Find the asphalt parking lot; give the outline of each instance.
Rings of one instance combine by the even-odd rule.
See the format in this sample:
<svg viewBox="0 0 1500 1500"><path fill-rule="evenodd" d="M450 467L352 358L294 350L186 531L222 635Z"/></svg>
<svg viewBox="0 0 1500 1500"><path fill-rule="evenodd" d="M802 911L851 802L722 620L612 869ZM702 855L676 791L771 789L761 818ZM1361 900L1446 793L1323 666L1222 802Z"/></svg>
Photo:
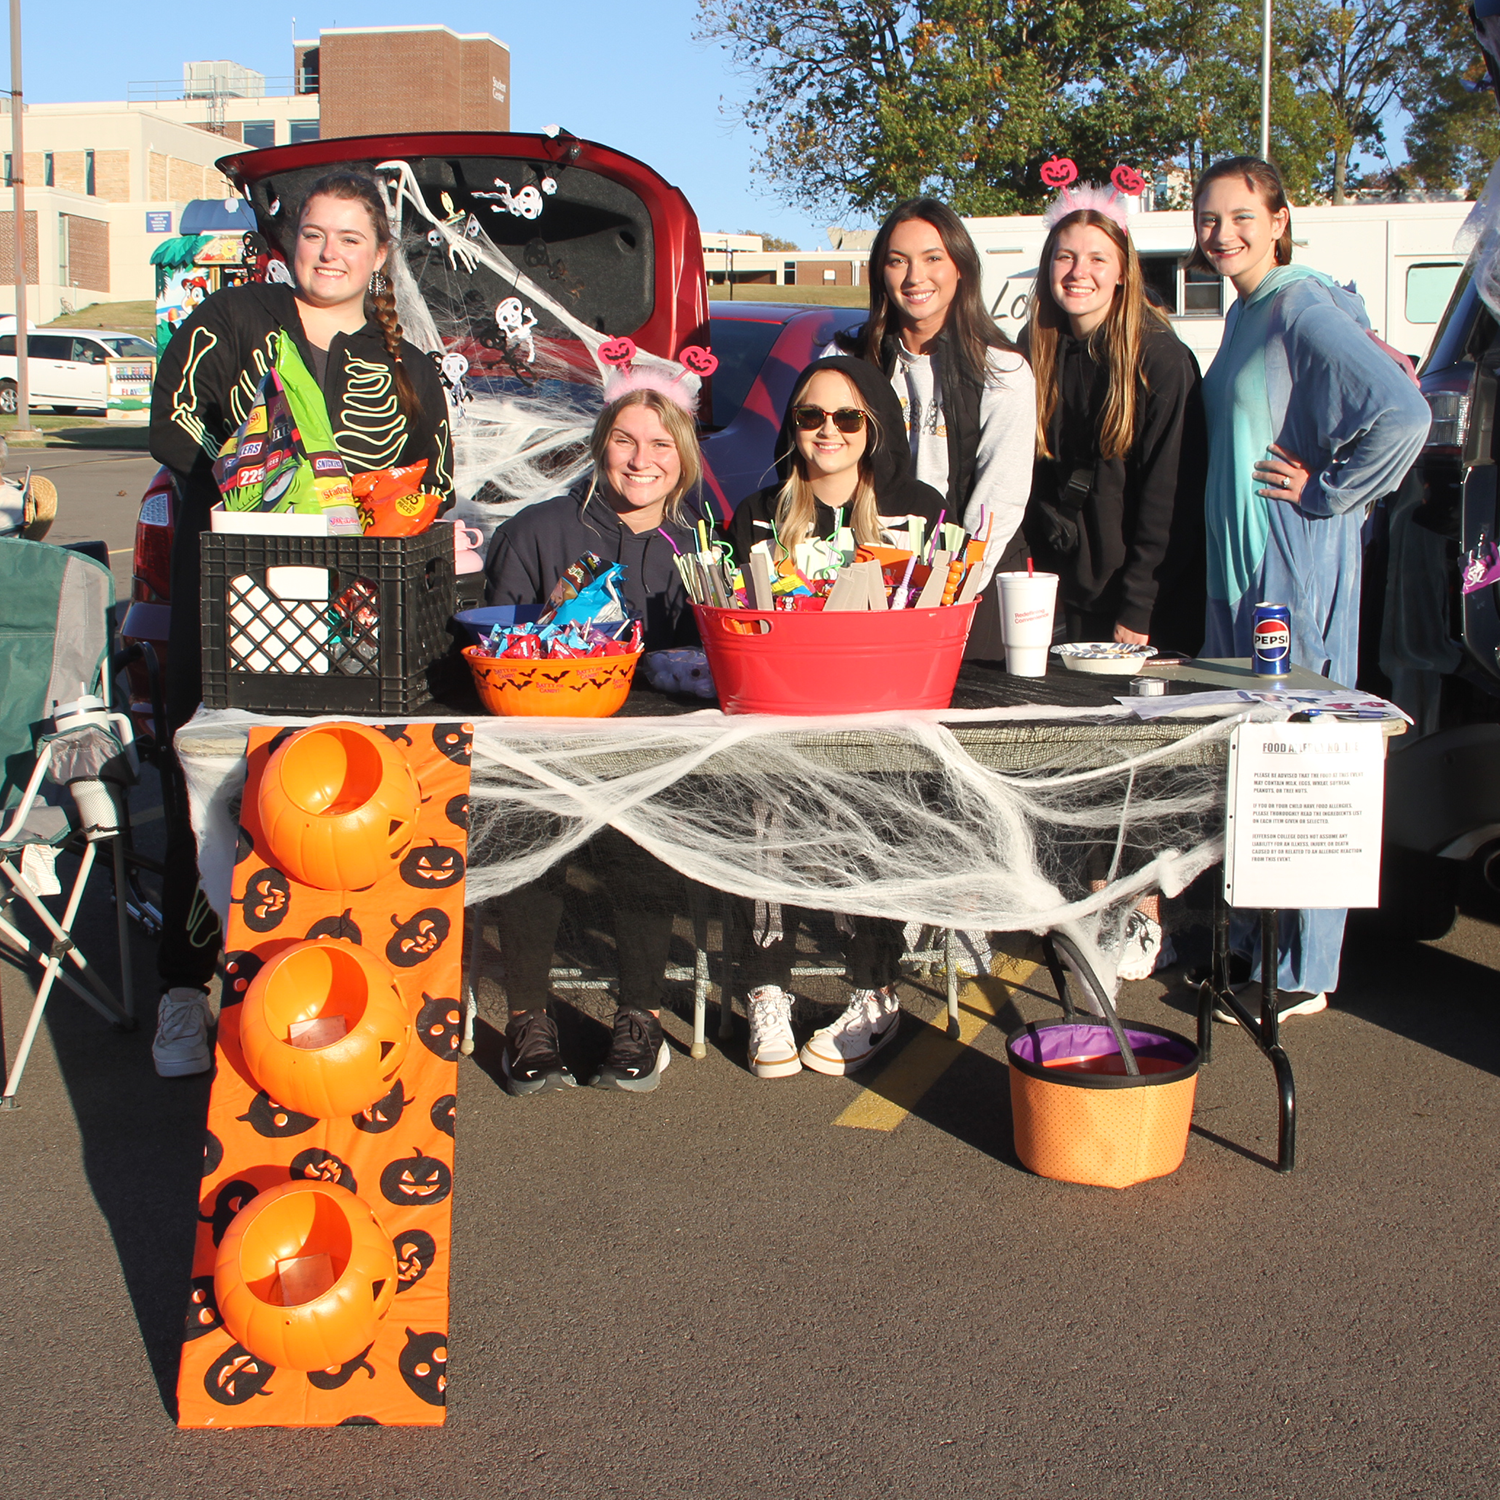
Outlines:
<svg viewBox="0 0 1500 1500"><path fill-rule="evenodd" d="M1004 974L964 988L965 1046L939 1036L940 986L909 986L902 1047L870 1077L754 1081L744 1068L742 1039L691 1062L686 986L666 1024L678 1050L656 1095L554 1094L515 1102L497 1086L496 1033L482 1024L476 1058L460 1066L449 1405L445 1429L179 1433L172 1398L192 1238L206 1080L158 1081L150 1067L151 951L138 942L135 969L147 1024L121 1036L64 995L52 1007L14 1114L0 1116L0 1205L12 1242L0 1329L0 1473L11 1492L38 1497L648 1496L1487 1496L1495 1493L1496 1249L1500 927L1476 908L1441 942L1397 945L1371 916L1355 917L1334 1009L1286 1026L1301 1105L1299 1168L1277 1176L1271 1072L1242 1036L1220 1027L1183 1167L1174 1176L1119 1192L1053 1183L1028 1175L1012 1154L1002 1034L1018 1020L1055 1013L1049 986L1019 939ZM566 1002L564 1036L581 1064L604 1048L610 999L597 991ZM1191 1031L1186 991L1155 980L1126 987L1125 1014ZM6 1043L13 1051L30 994L28 977L1 966ZM803 1025L840 997L835 981L809 981ZM498 1021L500 993L486 981L482 1008ZM83 930L108 946L99 906Z"/></svg>
<svg viewBox="0 0 1500 1500"><path fill-rule="evenodd" d="M1054 1183L1027 1174L1012 1152L1003 1034L1021 1021L1055 1014L1050 986L1023 939L1008 942L999 975L964 987L962 1045L941 1035L941 984L908 984L903 1039L868 1076L757 1081L744 1068L744 1035L692 1062L686 985L673 991L675 1059L654 1096L574 1092L513 1101L500 1090L494 1026L481 1025L476 1057L460 1065L447 1426L437 1430L178 1432L173 1395L197 1200L207 1080L157 1080L149 1060L154 954L137 939L133 969L144 1025L122 1036L64 993L51 1006L14 1114L0 1114L0 1208L12 1246L0 1296L0 1480L17 1496L82 1500L177 1496L462 1500L465 1496L1114 1497L1487 1497L1497 1490L1497 1129L1500 1113L1500 924L1476 897L1441 941L1403 942L1372 912L1353 917L1332 1010L1285 1026L1300 1091L1299 1164L1289 1177L1274 1173L1275 1100L1269 1068L1239 1033L1220 1026L1181 1170L1119 1193ZM104 536L120 573L151 461L139 452L46 448L63 498L56 537ZM1125 987L1125 1015L1191 1032L1193 998L1174 975ZM603 1052L611 1000L594 990L564 1000L564 1039L581 1067ZM32 994L33 975L0 961L0 1019L12 1055ZM96 896L78 928L108 976L112 922ZM798 1023L804 1032L841 1000L835 980L807 980ZM144 844L159 832L149 775L135 796ZM489 943L482 1012L497 1025L504 1011Z"/></svg>

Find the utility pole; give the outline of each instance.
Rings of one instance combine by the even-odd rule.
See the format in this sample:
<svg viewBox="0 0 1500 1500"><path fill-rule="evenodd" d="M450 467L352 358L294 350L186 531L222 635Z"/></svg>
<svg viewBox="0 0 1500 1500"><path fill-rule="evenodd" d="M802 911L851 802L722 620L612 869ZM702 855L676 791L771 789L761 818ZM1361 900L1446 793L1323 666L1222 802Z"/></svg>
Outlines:
<svg viewBox="0 0 1500 1500"><path fill-rule="evenodd" d="M1271 10L1272 0L1265 0L1265 7L1260 18L1260 160L1271 161ZM11 5L17 5L18 0L10 0Z"/></svg>
<svg viewBox="0 0 1500 1500"><path fill-rule="evenodd" d="M20 0L10 0L12 160L13 210L15 232L14 255L16 322L15 342L17 378L17 405L15 426L9 437L22 439L40 436L30 426L29 397L29 350L26 263L26 234L24 200L24 157L21 20Z"/></svg>

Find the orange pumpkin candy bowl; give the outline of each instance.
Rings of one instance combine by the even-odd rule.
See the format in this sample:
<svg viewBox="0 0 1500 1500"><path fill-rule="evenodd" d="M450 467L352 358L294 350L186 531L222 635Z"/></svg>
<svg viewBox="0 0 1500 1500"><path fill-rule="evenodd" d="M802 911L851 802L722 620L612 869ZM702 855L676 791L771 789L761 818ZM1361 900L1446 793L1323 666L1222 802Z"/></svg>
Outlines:
<svg viewBox="0 0 1500 1500"><path fill-rule="evenodd" d="M215 1300L227 1331L252 1354L279 1368L303 1371L330 1369L358 1357L373 1341L397 1291L397 1267L393 1241L368 1204L349 1190L327 1182L295 1181L270 1188L252 1199L232 1220L218 1248L214 1273Z"/></svg>
<svg viewBox="0 0 1500 1500"><path fill-rule="evenodd" d="M268 848L276 863L298 882L325 890L366 888L394 871L413 840L421 797L410 767L392 742L376 730L351 722L315 726L292 736L272 755L259 784L257 805Z"/></svg>
<svg viewBox="0 0 1500 1500"><path fill-rule="evenodd" d="M356 1115L388 1094L414 1038L410 1008L397 990L391 970L360 947L335 939L316 939L291 945L267 962L248 987L240 1014L240 1044L246 1067L257 1084L274 1100L300 1113L323 1119Z"/></svg>
<svg viewBox="0 0 1500 1500"><path fill-rule="evenodd" d="M490 714L520 716L607 717L617 712L626 700L642 653L587 658L525 659L496 658L486 655L481 647L471 645L463 650L483 705Z"/></svg>

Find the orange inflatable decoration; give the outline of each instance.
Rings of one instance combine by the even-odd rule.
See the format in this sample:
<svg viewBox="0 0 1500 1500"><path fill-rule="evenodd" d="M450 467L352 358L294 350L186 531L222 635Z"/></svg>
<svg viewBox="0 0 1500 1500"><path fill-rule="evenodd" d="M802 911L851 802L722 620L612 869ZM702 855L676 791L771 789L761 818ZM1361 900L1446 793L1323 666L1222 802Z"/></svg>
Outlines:
<svg viewBox="0 0 1500 1500"><path fill-rule="evenodd" d="M397 1265L393 1241L368 1204L345 1188L322 1182L289 1182L262 1192L242 1208L230 1224L219 1247L214 1272L214 1293L225 1328L254 1356L277 1367L306 1372L341 1366L369 1349L397 1291Z"/></svg>
<svg viewBox="0 0 1500 1500"><path fill-rule="evenodd" d="M366 889L320 889L300 881L280 865L260 815L260 788L290 729L252 727L225 942L225 972L208 1115L195 1247L177 1388L178 1422L183 1428L440 1425L444 1418L448 1363L448 1294L460 1023L471 732L464 723L395 723L361 730L394 750L421 794L406 854ZM263 1193L289 1186L330 1186L358 1196L381 1220L394 1266L394 1302L356 1348L350 1343L313 1352L263 1342L237 1312L232 1325L219 1304L219 1253L240 1213ZM249 989L272 970L293 977L308 945L369 960L398 994L412 1040L389 1087L358 1111L318 1118L256 1078L251 1066ZM315 1263L275 1269L284 1304L288 1274L298 1296L332 1276L337 1257L307 1237L278 1259ZM296 1022L334 1017L321 979L304 1011L278 1013L278 1044ZM369 1266L363 1304L374 1310L379 1277ZM279 984L268 981L262 1012L272 1013ZM266 1296L269 1318L284 1318L287 1310ZM289 1362L314 1358L327 1362L305 1370Z"/></svg>
<svg viewBox="0 0 1500 1500"><path fill-rule="evenodd" d="M356 1115L388 1094L406 1057L413 1036L413 1023L390 970L362 948L329 937L295 944L276 955L248 985L243 1003L239 1038L247 1068L265 1093L293 1110L317 1118Z"/></svg>
<svg viewBox="0 0 1500 1500"><path fill-rule="evenodd" d="M478 694L486 710L495 715L593 717L614 715L626 700L641 653L593 658L556 659L513 659L488 657L476 646L462 650L471 668Z"/></svg>
<svg viewBox="0 0 1500 1500"><path fill-rule="evenodd" d="M358 723L320 725L293 735L276 751L261 781L257 799L260 820L272 858L294 880L323 889L364 889L392 872L412 842L419 801L418 789L404 758L382 733Z"/></svg>

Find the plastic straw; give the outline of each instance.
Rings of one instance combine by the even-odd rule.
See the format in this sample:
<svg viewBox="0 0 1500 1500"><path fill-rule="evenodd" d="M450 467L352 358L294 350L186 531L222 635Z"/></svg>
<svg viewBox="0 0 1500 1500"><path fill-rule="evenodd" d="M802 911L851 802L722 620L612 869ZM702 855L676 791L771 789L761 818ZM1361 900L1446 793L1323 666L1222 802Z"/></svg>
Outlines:
<svg viewBox="0 0 1500 1500"><path fill-rule="evenodd" d="M1034 565L1033 558L1028 554L1027 561L1027 568L1028 576L1034 576Z"/></svg>
<svg viewBox="0 0 1500 1500"><path fill-rule="evenodd" d="M677 545L669 533L664 528L658 527L658 532L667 540L673 551L677 556L681 556L681 550Z"/></svg>

